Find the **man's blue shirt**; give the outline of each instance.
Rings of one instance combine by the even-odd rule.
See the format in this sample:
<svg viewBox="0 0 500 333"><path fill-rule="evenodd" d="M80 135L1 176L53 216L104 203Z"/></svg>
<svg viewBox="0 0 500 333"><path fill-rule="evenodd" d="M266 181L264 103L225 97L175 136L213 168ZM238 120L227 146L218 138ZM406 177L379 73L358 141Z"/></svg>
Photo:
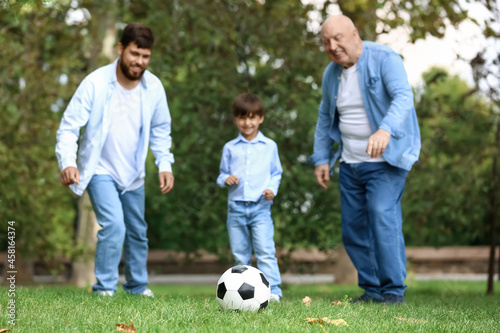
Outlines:
<svg viewBox="0 0 500 333"><path fill-rule="evenodd" d="M85 189L96 170L104 143L110 128L110 103L117 81L116 73L117 59L113 63L95 70L84 79L76 91L64 113L57 135L56 153L61 171L70 166L77 167L80 174L80 183L70 185L71 190L78 195L82 195ZM149 145L156 158L156 164L161 172L172 172L173 155L170 151L172 140L170 135L171 129L171 118L164 89L160 80L153 74L146 70L140 81L142 124L138 147L135 158L136 166L136 177L125 187L124 192L137 180L145 177L145 162ZM83 126L85 128L80 137L80 130Z"/></svg>
<svg viewBox="0 0 500 333"><path fill-rule="evenodd" d="M263 196L262 194L265 189L270 189L276 197L283 170L281 166L276 143L272 140L266 137L259 131L258 135L251 141L246 140L241 134L236 138L225 144L220 165L220 173L217 179L217 184L221 187L226 187L225 182L228 177L233 174L239 179L239 183L229 187L229 193L228 200L235 201L247 201L258 202Z"/></svg>
<svg viewBox="0 0 500 333"><path fill-rule="evenodd" d="M421 146L420 135L416 113L414 108L413 93L408 81L405 69L401 57L389 47L372 42L363 41L363 50L361 56L356 63L363 100L373 134L379 129L384 129L390 133L391 137L383 156L389 164L409 171L418 158ZM342 153L342 144L336 102L343 66L331 62L324 71L322 85L322 98L319 108L315 136L314 153L308 160L316 166L329 163L331 169ZM332 150L334 142L338 142L340 146L336 152Z"/></svg>

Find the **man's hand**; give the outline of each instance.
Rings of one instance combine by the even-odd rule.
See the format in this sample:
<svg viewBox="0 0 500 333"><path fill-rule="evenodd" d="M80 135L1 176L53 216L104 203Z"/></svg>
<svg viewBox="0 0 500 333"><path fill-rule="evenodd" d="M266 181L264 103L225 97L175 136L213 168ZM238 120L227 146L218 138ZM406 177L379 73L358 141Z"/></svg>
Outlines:
<svg viewBox="0 0 500 333"><path fill-rule="evenodd" d="M330 180L329 171L330 171L329 164L323 164L315 167L315 171L314 172L317 179L318 184L325 189L329 188L326 186L326 182Z"/></svg>
<svg viewBox="0 0 500 333"><path fill-rule="evenodd" d="M274 196L274 195L273 191L269 189L265 189L263 192L264 197L265 195L265 200L269 201L273 200Z"/></svg>
<svg viewBox="0 0 500 333"><path fill-rule="evenodd" d="M369 137L366 152L368 154L373 158L376 158L383 154L389 142L391 136L390 133L383 129L379 129L379 130Z"/></svg>
<svg viewBox="0 0 500 333"><path fill-rule="evenodd" d="M61 172L60 177L60 181L65 187L69 188L69 185L74 184L74 183L79 184L79 180L80 178L78 169L75 167L67 167Z"/></svg>
<svg viewBox="0 0 500 333"><path fill-rule="evenodd" d="M239 179L234 175L230 175L225 181L225 185L228 186L232 186L233 184L237 184L239 183Z"/></svg>
<svg viewBox="0 0 500 333"><path fill-rule="evenodd" d="M169 192L169 191L173 189L174 185L174 177L172 173L173 172L160 172L159 175L159 179L161 191L163 195Z"/></svg>

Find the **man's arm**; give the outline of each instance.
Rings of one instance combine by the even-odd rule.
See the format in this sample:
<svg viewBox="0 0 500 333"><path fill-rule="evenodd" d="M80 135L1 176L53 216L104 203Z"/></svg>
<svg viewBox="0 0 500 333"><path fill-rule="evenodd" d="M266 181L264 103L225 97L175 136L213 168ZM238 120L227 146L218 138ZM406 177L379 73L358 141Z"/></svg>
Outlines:
<svg viewBox="0 0 500 333"><path fill-rule="evenodd" d="M392 136L397 139L405 136L406 134L401 126L408 117L414 108L413 91L408 81L402 58L398 54L394 53L384 59L382 63L381 70L382 81L391 98L391 103L388 110L378 129L382 129L386 131Z"/></svg>
<svg viewBox="0 0 500 333"><path fill-rule="evenodd" d="M313 155L308 158L308 163L313 164L316 166L329 163L332 156L332 149L334 141L330 136L330 132L333 121L331 113L332 107L331 102L332 92L332 78L336 72L336 67L331 63L324 71L322 79L322 95L320 104L318 110L318 119L316 125L314 137L314 148Z"/></svg>
<svg viewBox="0 0 500 333"><path fill-rule="evenodd" d="M77 89L64 113L56 136L57 140L55 150L61 172L60 180L63 185L67 187L75 183L79 184L79 174L76 161L77 157L78 144L77 143L81 127L85 126L89 120L93 98L93 88L91 83L88 79L84 79Z"/></svg>
<svg viewBox="0 0 500 333"><path fill-rule="evenodd" d="M155 157L155 163L159 170L159 181L162 194L168 193L174 187L174 178L171 164L174 163L174 157L170 150L172 145L171 130L171 118L167 102L166 96L164 91L160 92L160 97L157 103L151 120L150 137L150 147ZM157 89L163 89L162 87Z"/></svg>

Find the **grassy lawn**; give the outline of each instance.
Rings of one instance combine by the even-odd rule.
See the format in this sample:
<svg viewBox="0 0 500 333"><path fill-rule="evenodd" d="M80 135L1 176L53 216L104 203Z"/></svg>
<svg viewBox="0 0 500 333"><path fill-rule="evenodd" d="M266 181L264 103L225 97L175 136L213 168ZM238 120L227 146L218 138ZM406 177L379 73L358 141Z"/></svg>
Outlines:
<svg viewBox="0 0 500 333"><path fill-rule="evenodd" d="M98 297L85 290L67 286L23 287L18 286L16 290L16 326L9 325L7 316L8 290L4 287L0 289L0 328L10 328L14 332L116 332L116 324L129 324L132 320L138 333L145 332L326 332L500 332L500 283L496 283L494 296L485 296L486 282L466 282L435 281L431 282L409 282L407 293L407 303L401 306L387 306L379 304L352 304L332 305L331 301L345 301L346 296L353 298L360 295L361 290L355 286L319 285L289 285L284 288L284 298L280 304L272 303L266 310L256 313L220 312L215 297L215 286L151 285L157 297L153 299L128 295L121 289L112 297ZM308 324L305 318L343 319L350 326L337 326L327 323ZM308 308L301 300L307 295L313 300Z"/></svg>

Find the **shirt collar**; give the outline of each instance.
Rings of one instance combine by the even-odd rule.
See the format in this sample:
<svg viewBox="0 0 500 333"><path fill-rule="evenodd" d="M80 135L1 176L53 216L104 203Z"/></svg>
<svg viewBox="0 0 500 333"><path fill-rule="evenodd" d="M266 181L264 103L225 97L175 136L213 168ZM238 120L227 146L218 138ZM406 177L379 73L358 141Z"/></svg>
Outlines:
<svg viewBox="0 0 500 333"><path fill-rule="evenodd" d="M117 82L117 78L116 71L118 64L119 56L118 59L117 57L113 63L112 70L112 72L110 78L110 82L114 83ZM147 88L147 82L146 75L147 69L144 73L144 74L140 80L140 83L144 86L142 87Z"/></svg>
<svg viewBox="0 0 500 333"><path fill-rule="evenodd" d="M237 138L237 142L241 142L252 143L261 142L265 143L265 136L259 131L256 137L251 141L249 141L245 138L244 138L242 134L240 133Z"/></svg>

